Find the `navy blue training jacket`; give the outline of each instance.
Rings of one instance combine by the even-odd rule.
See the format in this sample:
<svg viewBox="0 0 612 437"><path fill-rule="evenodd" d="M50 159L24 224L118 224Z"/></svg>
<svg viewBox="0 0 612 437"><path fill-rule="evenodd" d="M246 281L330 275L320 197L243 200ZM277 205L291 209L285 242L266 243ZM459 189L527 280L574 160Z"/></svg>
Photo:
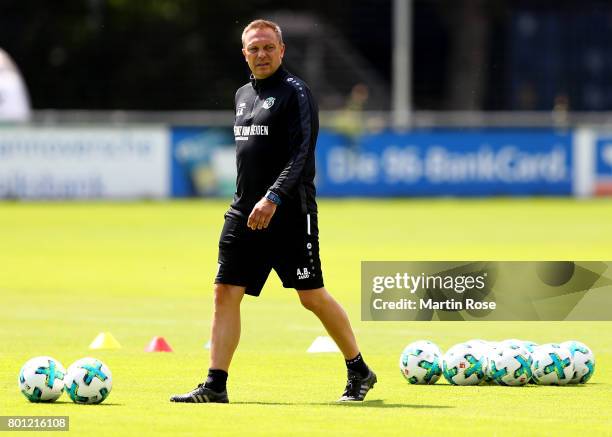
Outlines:
<svg viewBox="0 0 612 437"><path fill-rule="evenodd" d="M234 132L236 147L237 175L236 192L228 214L242 218L248 217L255 204L270 190L277 194L282 201L276 212L317 213L317 207L315 197L315 149L319 126L318 108L309 88L303 81L290 73L282 65L272 76L261 80L253 78L236 92Z"/></svg>

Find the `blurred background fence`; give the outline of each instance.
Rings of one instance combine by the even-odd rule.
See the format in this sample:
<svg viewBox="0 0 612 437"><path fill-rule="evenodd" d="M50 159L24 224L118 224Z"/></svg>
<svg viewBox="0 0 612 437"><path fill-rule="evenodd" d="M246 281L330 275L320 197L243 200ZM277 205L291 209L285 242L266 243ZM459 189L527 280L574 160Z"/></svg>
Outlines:
<svg viewBox="0 0 612 437"><path fill-rule="evenodd" d="M377 196L606 195L612 190L612 2L599 0L365 0L214 2L191 0L63 0L45 4L31 0L3 0L0 5L0 120L0 193L0 198L153 198L232 195L235 173L232 129L234 91L248 79L248 70L240 52L240 33L249 20L263 16L277 21L284 30L287 68L307 80L320 104L322 129L317 148L319 194L331 196Z"/></svg>

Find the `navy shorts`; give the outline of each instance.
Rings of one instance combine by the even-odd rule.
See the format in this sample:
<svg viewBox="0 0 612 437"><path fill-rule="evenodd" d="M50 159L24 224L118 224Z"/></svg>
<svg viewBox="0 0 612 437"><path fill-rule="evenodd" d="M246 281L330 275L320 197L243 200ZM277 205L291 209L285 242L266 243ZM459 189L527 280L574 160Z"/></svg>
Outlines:
<svg viewBox="0 0 612 437"><path fill-rule="evenodd" d="M219 242L218 268L215 283L246 286L246 294L256 296L260 294L270 272L273 268L281 280L284 287L300 290L316 289L324 286L319 253L318 226L317 214L309 214L284 216L276 213L267 229L253 230L247 227L246 221L227 214Z"/></svg>

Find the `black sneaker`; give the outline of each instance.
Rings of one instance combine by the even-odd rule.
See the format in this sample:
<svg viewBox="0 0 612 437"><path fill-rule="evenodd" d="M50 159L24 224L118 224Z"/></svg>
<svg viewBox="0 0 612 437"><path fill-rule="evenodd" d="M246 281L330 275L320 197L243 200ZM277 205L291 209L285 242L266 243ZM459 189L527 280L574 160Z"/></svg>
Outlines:
<svg viewBox="0 0 612 437"><path fill-rule="evenodd" d="M348 372L348 381L344 392L338 402L357 401L363 401L368 391L373 388L377 380L376 374L370 369L367 377L363 378L360 374L349 369Z"/></svg>
<svg viewBox="0 0 612 437"><path fill-rule="evenodd" d="M170 401L173 402L196 403L229 403L228 395L226 389L222 392L216 392L206 387L205 387L203 383L198 385L195 389L190 392L184 394L171 396Z"/></svg>

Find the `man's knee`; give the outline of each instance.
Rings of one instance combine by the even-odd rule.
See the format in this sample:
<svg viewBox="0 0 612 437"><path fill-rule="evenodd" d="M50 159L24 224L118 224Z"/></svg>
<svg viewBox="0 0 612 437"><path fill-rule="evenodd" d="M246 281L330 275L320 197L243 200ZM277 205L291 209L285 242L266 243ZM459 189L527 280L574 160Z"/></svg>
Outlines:
<svg viewBox="0 0 612 437"><path fill-rule="evenodd" d="M316 313L323 307L329 304L329 300L330 296L324 288L313 290L308 290L298 291L300 301L304 308Z"/></svg>
<svg viewBox="0 0 612 437"><path fill-rule="evenodd" d="M234 307L239 306L243 297L245 293L245 287L227 284L215 284L214 291L214 300L215 308L228 307Z"/></svg>

